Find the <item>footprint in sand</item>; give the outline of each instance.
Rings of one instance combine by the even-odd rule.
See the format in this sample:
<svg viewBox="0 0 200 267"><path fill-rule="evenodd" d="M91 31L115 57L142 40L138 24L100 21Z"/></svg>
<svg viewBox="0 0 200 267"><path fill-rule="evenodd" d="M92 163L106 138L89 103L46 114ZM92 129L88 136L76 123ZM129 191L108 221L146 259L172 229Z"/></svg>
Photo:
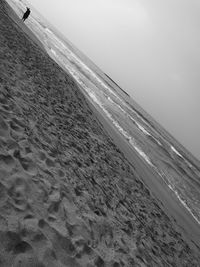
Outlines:
<svg viewBox="0 0 200 267"><path fill-rule="evenodd" d="M31 175L35 175L37 173L37 169L35 163L31 160L33 159L31 159L27 157L28 158L21 157L19 161L20 161L21 165L25 171L29 173Z"/></svg>
<svg viewBox="0 0 200 267"><path fill-rule="evenodd" d="M37 173L37 169L36 165L32 160L32 159L27 156L28 157L22 157L20 152L19 150L15 150L13 154L14 157L18 159L22 167L25 171L31 175L35 175Z"/></svg>
<svg viewBox="0 0 200 267"><path fill-rule="evenodd" d="M50 168L54 168L56 165L54 159L53 159L49 157L48 157L44 151L40 150L38 153L38 158L41 162L41 163L44 167L45 168L49 169Z"/></svg>
<svg viewBox="0 0 200 267"><path fill-rule="evenodd" d="M55 167L55 163L52 159L48 158L47 158L45 162L47 167L52 168L50 167Z"/></svg>
<svg viewBox="0 0 200 267"><path fill-rule="evenodd" d="M25 139L21 141L20 140L19 145L23 155L25 155L33 153L33 152L27 139Z"/></svg>
<svg viewBox="0 0 200 267"><path fill-rule="evenodd" d="M39 259L41 259L43 258L46 251L50 246L51 248L51 243L48 239L45 233L45 231L39 227L38 219L34 217L35 216L30 214L26 216L25 216L21 226L22 226L21 233L21 237L27 241L33 248Z"/></svg>
<svg viewBox="0 0 200 267"><path fill-rule="evenodd" d="M23 133L24 129L24 126L23 129L17 119L13 119L8 123L10 124L10 128L16 132L21 133Z"/></svg>
<svg viewBox="0 0 200 267"><path fill-rule="evenodd" d="M65 175L64 170L63 172L60 168L58 171L57 169L58 176L61 178L65 177Z"/></svg>
<svg viewBox="0 0 200 267"><path fill-rule="evenodd" d="M24 130L26 126L23 122L16 118L12 118L9 122L10 133L11 137L15 140L19 140L23 137L24 131Z"/></svg>
<svg viewBox="0 0 200 267"><path fill-rule="evenodd" d="M6 169L7 171L11 171L15 165L15 160L11 155L7 154L0 154L0 168Z"/></svg>
<svg viewBox="0 0 200 267"><path fill-rule="evenodd" d="M14 140L11 138L10 137L7 141L7 152L11 154L12 152L12 155L14 151L20 148L18 143Z"/></svg>
<svg viewBox="0 0 200 267"><path fill-rule="evenodd" d="M6 231L4 232L0 231L0 235L1 245L3 245L3 248L4 246L6 252L14 252L15 250L15 248L21 241L20 235L12 231Z"/></svg>
<svg viewBox="0 0 200 267"><path fill-rule="evenodd" d="M13 249L13 254L16 255L13 262L13 267L45 267L45 265L41 263L38 259L38 258L32 247L28 242L22 240L15 244L15 245Z"/></svg>
<svg viewBox="0 0 200 267"><path fill-rule="evenodd" d="M44 151L39 151L38 154L39 160L44 161L45 161L47 157Z"/></svg>
<svg viewBox="0 0 200 267"><path fill-rule="evenodd" d="M58 259L65 266L74 266L80 267L75 258L75 256L77 253L76 249L72 242L71 238L67 236L67 231L62 231L65 229L61 229L62 227L58 224L54 224L52 225L45 221L45 220L41 219L38 224L41 230L45 235L51 243L52 248L49 252L54 259ZM48 257L48 254L44 254L44 257Z"/></svg>
<svg viewBox="0 0 200 267"><path fill-rule="evenodd" d="M11 201L15 208L22 211L26 210L28 205L28 199L30 191L29 178L29 177L22 173L15 176L11 176L8 182L8 194L10 197L12 201Z"/></svg>

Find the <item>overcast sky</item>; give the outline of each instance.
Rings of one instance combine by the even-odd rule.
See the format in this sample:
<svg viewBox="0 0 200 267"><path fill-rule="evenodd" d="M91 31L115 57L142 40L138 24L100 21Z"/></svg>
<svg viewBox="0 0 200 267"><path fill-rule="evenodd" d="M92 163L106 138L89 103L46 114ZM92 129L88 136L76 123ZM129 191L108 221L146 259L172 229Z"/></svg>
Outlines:
<svg viewBox="0 0 200 267"><path fill-rule="evenodd" d="M179 141L200 160L200 45L200 0L97 0L29 0L30 3L76 46L124 89L148 112Z"/></svg>

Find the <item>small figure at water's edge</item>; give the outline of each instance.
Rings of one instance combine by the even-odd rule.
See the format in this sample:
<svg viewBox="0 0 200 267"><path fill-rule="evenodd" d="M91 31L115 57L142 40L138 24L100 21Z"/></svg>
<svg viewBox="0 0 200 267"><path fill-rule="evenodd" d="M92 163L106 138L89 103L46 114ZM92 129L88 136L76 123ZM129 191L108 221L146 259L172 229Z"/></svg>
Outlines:
<svg viewBox="0 0 200 267"><path fill-rule="evenodd" d="M22 18L23 22L24 21L29 17L30 13L31 13L30 8L27 7L27 9Z"/></svg>

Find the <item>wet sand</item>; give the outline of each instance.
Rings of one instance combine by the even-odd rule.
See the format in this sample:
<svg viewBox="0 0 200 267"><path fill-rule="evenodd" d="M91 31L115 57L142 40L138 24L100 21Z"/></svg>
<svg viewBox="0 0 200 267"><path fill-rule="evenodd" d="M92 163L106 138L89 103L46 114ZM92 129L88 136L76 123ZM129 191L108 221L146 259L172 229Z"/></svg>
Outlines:
<svg viewBox="0 0 200 267"><path fill-rule="evenodd" d="M91 102L91 107L96 115L103 125L108 134L113 140L114 142L120 149L132 167L136 172L138 176L150 190L152 196L156 198L165 211L172 219L175 223L175 228L177 224L180 228L182 233L187 240L194 248L197 248L197 252L200 248L200 226L197 221L193 218L189 212L181 203L170 189L156 172L149 166L146 163L130 145L121 135L120 133L116 131L115 127L110 124L109 120L104 117L99 110L99 113Z"/></svg>
<svg viewBox="0 0 200 267"><path fill-rule="evenodd" d="M189 234L195 239L199 233L197 226L166 190L160 181L155 180L156 175L137 156L120 136L91 104L87 101L72 77L63 71L35 42L32 34L13 13L7 14L4 1L0 0L0 241L0 266L56 266L114 266L199 266L200 258L200 250L190 241ZM174 213L177 223L171 217ZM185 222L181 222L180 217L184 218Z"/></svg>

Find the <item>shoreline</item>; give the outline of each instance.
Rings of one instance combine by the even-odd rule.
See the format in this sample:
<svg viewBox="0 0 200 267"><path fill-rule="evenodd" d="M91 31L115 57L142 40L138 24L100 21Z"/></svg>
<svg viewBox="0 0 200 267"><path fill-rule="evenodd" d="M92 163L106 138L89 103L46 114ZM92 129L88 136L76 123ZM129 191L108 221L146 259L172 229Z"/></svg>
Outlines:
<svg viewBox="0 0 200 267"><path fill-rule="evenodd" d="M175 195L173 191L168 187L159 175L149 166L145 162L130 145L108 120L108 119L103 116L98 108L92 103L88 100L93 111L98 119L102 124L104 128L108 134L114 142L119 148L134 170L138 173L140 178L144 183L153 195L160 203L166 212L179 227L184 236L193 248L200 252L200 226L185 207L182 204Z"/></svg>

